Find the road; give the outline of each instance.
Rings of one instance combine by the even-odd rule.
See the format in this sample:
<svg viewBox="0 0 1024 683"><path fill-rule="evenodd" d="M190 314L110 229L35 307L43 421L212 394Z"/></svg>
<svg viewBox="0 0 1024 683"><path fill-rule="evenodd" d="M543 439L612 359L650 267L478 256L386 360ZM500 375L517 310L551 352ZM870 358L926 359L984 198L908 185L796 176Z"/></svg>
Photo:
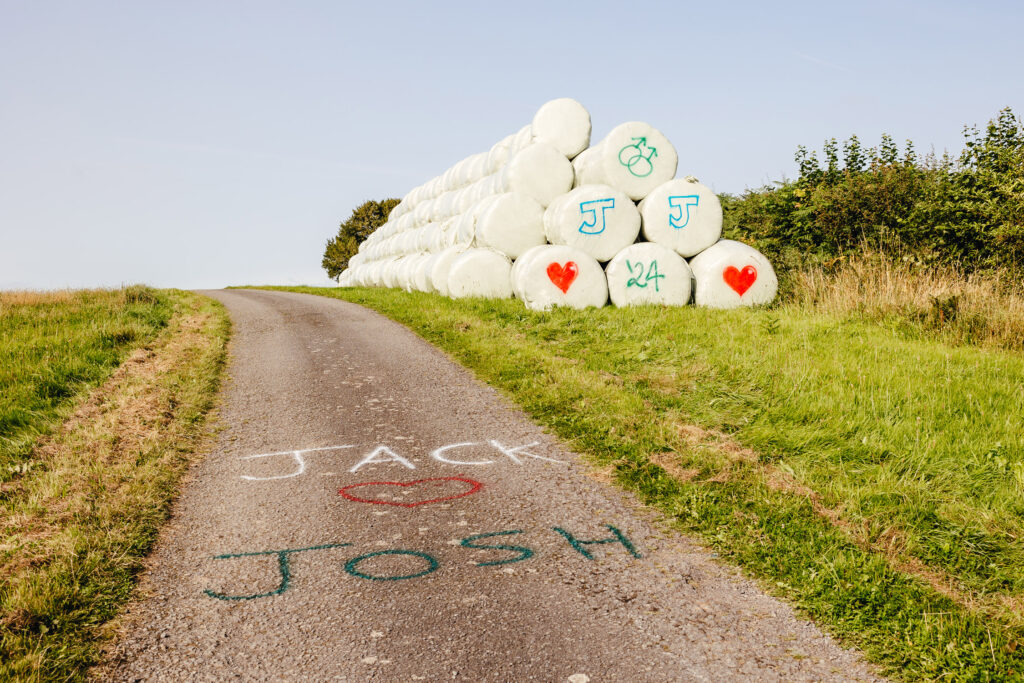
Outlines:
<svg viewBox="0 0 1024 683"><path fill-rule="evenodd" d="M589 471L585 464L498 394L410 331L366 309L334 299L279 292L233 290L206 292L228 306L234 325L230 364L219 418L223 426L212 452L192 470L143 578L144 599L131 606L122 636L101 673L113 680L571 681L876 680L858 653L848 651L691 541L668 529L656 516Z"/></svg>

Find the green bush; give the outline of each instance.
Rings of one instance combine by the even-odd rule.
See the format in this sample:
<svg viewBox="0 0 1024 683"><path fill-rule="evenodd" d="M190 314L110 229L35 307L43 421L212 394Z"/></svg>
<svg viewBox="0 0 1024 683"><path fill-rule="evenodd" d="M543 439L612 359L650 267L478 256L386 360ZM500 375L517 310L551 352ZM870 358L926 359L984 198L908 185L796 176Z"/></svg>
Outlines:
<svg viewBox="0 0 1024 683"><path fill-rule="evenodd" d="M359 245L375 230L386 222L388 216L394 207L399 203L399 199L392 198L379 201L370 200L358 206L347 220L341 223L337 235L327 241L322 266L332 280L347 268L349 260L357 253Z"/></svg>
<svg viewBox="0 0 1024 683"><path fill-rule="evenodd" d="M1008 107L981 132L977 127L964 128L965 148L958 157L928 155L919 160L909 140L902 154L889 135L883 135L879 147L865 149L855 135L842 145L842 159L836 139L827 140L823 148L824 162L801 145L796 154L800 178L745 192L739 196L722 195L726 236L754 244L785 269L831 260L866 246L884 253L906 255L921 263L951 265L966 271L994 268L1019 269L1024 263L1024 127Z"/></svg>

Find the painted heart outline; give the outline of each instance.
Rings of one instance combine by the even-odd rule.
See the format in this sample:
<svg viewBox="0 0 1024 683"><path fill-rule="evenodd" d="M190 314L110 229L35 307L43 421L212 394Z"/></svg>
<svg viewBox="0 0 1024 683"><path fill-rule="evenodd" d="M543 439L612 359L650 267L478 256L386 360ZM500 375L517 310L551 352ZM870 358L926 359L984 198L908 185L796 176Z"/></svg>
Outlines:
<svg viewBox="0 0 1024 683"><path fill-rule="evenodd" d="M756 281L758 276L756 268L752 265L745 266L742 270L730 265L723 270L723 278L727 285L742 297Z"/></svg>
<svg viewBox="0 0 1024 683"><path fill-rule="evenodd" d="M578 265L573 261L568 261L563 265L556 262L552 262L547 266L546 273L551 282L565 294L566 294L579 273Z"/></svg>
<svg viewBox="0 0 1024 683"><path fill-rule="evenodd" d="M439 477L422 479L408 482L381 481L352 484L339 489L339 494L346 499L356 502L412 508L422 505L456 499L468 496L478 492L483 487L482 483L468 478L460 477ZM352 489L369 486L391 486L408 487L429 482L448 482L450 481L461 482L470 485L467 490L453 495L413 502L412 503L369 499L359 497L350 493Z"/></svg>

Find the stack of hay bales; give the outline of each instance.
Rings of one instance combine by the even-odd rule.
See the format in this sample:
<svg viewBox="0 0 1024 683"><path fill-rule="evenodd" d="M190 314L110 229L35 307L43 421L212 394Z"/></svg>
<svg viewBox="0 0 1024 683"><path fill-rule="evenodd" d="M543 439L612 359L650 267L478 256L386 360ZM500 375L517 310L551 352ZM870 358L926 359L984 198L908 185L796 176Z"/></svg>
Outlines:
<svg viewBox="0 0 1024 683"><path fill-rule="evenodd" d="M693 178L675 179L679 159L675 148L658 130L643 122L628 122L614 128L604 139L590 147L591 116L579 102L565 98L543 104L531 123L482 152L467 158L405 195L384 224L365 240L338 280L342 286L394 287L458 297L519 298L532 310L545 310L554 306L599 307L610 301L617 306L646 304L685 305L692 300L698 305L721 308L769 303L777 293L777 278L769 261L754 248L722 238L722 209L716 194Z"/></svg>

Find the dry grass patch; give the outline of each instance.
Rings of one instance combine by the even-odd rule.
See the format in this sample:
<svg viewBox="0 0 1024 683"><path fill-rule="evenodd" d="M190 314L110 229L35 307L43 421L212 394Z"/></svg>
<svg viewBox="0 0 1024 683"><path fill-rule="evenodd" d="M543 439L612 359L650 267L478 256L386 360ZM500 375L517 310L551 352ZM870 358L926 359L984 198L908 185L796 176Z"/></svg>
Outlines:
<svg viewBox="0 0 1024 683"><path fill-rule="evenodd" d="M40 291L26 290L12 290L10 291L0 291L0 310L6 307L21 306L32 306L36 305L69 302L77 295L73 290Z"/></svg>
<svg viewBox="0 0 1024 683"><path fill-rule="evenodd" d="M794 275L791 302L797 306L818 312L836 315L860 314L872 318L903 318L922 324L927 328L939 330L956 342L1024 350L1024 287L1019 276L1005 271L964 275L952 267L923 267L909 260L900 260L869 252L858 258L837 259L831 264L802 271Z"/></svg>

